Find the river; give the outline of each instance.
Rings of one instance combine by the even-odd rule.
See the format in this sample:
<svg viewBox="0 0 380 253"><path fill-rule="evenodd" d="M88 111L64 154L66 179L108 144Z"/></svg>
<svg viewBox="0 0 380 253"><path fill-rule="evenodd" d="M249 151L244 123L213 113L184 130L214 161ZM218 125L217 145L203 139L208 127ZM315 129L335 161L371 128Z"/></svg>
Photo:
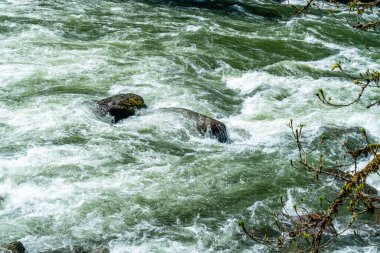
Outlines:
<svg viewBox="0 0 380 253"><path fill-rule="evenodd" d="M288 206L308 195L306 206L311 208L326 187L335 187L316 183L312 175L292 168L288 160L297 158L297 152L287 124L290 119L306 125L304 131L306 140L316 139L326 127L350 128L363 126L376 141L380 135L379 108L365 109L366 102L379 96L379 92L372 90L361 102L345 108L334 108L323 105L314 94L322 88L336 100L349 101L357 95L358 89L350 79L336 71L331 72L331 66L338 61L351 73L380 68L380 31L356 31L344 21L345 12L332 16L316 11L300 16L291 16L292 9L285 4L263 1L243 1L239 4L218 7L154 1L1 0L0 8L0 243L19 239L31 253L76 246L86 247L105 246L113 252L257 252L266 249L245 237L237 224L241 219L250 224L265 224L274 210L281 211L280 196L284 196ZM91 102L117 93L136 93L143 97L149 108L141 115L131 117L115 125L94 113ZM200 135L190 127L191 122L174 114L156 111L164 107L184 107L225 122L232 142L224 144ZM356 240L349 230L328 252L378 252L376 246ZM370 184L380 190L380 179L373 177ZM369 242L380 242L379 236L369 235ZM371 233L371 227L364 226L364 233Z"/></svg>

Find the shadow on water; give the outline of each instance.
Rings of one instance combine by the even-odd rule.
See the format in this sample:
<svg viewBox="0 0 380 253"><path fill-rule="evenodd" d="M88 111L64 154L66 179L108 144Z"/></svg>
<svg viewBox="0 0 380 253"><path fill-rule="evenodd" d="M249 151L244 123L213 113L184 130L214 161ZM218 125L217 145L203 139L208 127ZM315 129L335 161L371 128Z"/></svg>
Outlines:
<svg viewBox="0 0 380 253"><path fill-rule="evenodd" d="M173 0L137 0L138 2L142 2L147 4L159 6L165 5L173 7L189 7L205 9L213 11L220 11L224 14L236 14L255 15L263 17L269 19L278 19L282 18L289 17L294 13L294 9L289 6L284 5L280 5L280 2L274 1L269 1L265 5L257 3L245 3L241 1L221 0Z"/></svg>

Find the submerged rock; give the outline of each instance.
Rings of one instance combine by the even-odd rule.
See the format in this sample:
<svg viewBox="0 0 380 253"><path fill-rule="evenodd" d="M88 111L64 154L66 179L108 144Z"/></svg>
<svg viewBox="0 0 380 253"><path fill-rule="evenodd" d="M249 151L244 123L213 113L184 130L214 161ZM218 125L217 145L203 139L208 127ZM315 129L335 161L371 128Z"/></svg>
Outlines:
<svg viewBox="0 0 380 253"><path fill-rule="evenodd" d="M74 245L76 246L58 248L53 250L48 250L41 253L109 253L110 251L108 247L100 245L98 246L80 246Z"/></svg>
<svg viewBox="0 0 380 253"><path fill-rule="evenodd" d="M2 248L9 252L14 253L24 253L26 250L22 243L20 241L16 241L14 242L10 242L12 243L0 245L0 253Z"/></svg>
<svg viewBox="0 0 380 253"><path fill-rule="evenodd" d="M209 135L212 137L216 138L219 142L224 143L228 142L229 141L227 129L224 123L207 116L187 109L181 108L164 108L160 110L162 110L175 112L180 113L185 116L194 121L195 121L196 125L197 131L203 135Z"/></svg>
<svg viewBox="0 0 380 253"><path fill-rule="evenodd" d="M336 148L344 146L348 150L354 150L363 147L366 143L363 133L366 132L365 129L358 127L342 127L331 125L332 126L322 127L317 130L316 138L313 139L310 144L313 146L318 146L322 138L326 142L330 142L335 144L331 146L337 147ZM367 133L367 138L368 136L370 142L374 141L373 137ZM336 149L333 153L337 153ZM340 150L344 152L346 150ZM332 145L328 145L329 147Z"/></svg>
<svg viewBox="0 0 380 253"><path fill-rule="evenodd" d="M113 118L115 123L123 119L125 119L136 114L137 110L147 107L144 102L143 98L141 96L131 93L126 94L120 94L116 95L97 101L97 105L101 112L105 114L109 113Z"/></svg>

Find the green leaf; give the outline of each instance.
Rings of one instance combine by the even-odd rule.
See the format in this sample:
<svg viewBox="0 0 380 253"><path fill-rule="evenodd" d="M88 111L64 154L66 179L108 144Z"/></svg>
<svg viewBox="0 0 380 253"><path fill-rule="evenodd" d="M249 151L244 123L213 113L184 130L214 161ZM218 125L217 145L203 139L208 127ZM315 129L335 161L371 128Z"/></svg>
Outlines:
<svg viewBox="0 0 380 253"><path fill-rule="evenodd" d="M339 62L335 63L331 68L332 72L333 71L337 68L341 68L341 63Z"/></svg>

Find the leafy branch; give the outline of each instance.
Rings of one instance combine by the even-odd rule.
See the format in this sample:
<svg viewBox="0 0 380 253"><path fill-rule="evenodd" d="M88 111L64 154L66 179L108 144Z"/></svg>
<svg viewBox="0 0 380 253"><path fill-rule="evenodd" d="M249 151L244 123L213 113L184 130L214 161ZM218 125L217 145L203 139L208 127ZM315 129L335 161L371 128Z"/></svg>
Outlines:
<svg viewBox="0 0 380 253"><path fill-rule="evenodd" d="M313 149L306 149L302 143L303 124L295 127L292 120L287 124L291 131L297 147L298 153L298 159L295 161L291 161L291 165L298 170L304 170L315 175L318 181L321 175L337 179L344 184L331 200L327 200L325 197L321 196L319 202L319 211L313 212L309 212L304 208L300 208L294 205L293 210L297 214L292 216L287 212L283 198L281 198L281 204L284 210L282 214L274 213L277 236L270 236L268 233L261 236L257 229L248 229L243 222L240 225L244 233L254 240L268 246L273 250L281 252L286 248L293 247L299 252L318 252L331 246L334 242L338 240L340 235L352 227L358 216L367 213L374 214L376 208L379 208L380 198L375 195L374 189L366 184L367 177L378 172L380 167L380 144L369 142L366 132L362 130L363 140L365 144L363 147L353 150L346 150L347 155L351 158L349 163L343 161L337 162L333 165L328 165L322 155L315 162L314 153L326 142L326 137L322 137L319 145ZM351 218L345 225L343 229L338 230L333 224L342 210L350 213ZM362 168L358 168L358 160L364 157L371 157L370 161ZM349 171L353 169L352 173L344 171Z"/></svg>
<svg viewBox="0 0 380 253"><path fill-rule="evenodd" d="M341 63L338 62L332 66L332 70L338 69L342 73L347 77L353 80L354 84L360 88L360 91L354 100L346 103L336 103L332 102L332 98L326 95L322 88L316 94L316 95L320 101L326 105L337 107L344 107L349 106L355 103L360 101L364 93L369 89L376 88L380 88L380 72L373 70L368 70L364 73L361 73L356 77L349 74L343 69ZM376 105L380 105L380 100L375 100L377 101L372 102L367 105L367 108L370 108Z"/></svg>
<svg viewBox="0 0 380 253"><path fill-rule="evenodd" d="M350 0L347 4L345 9L352 13L354 13L358 16L361 16L366 13L372 13L376 10L373 8L380 5L380 0L374 0L370 1L366 0L362 1L358 0ZM294 15L297 16L307 12L311 7L315 7L321 10L319 7L325 5L329 5L333 8L328 9L328 13L331 14L335 13L338 9L338 8L342 6L342 1L344 4L344 1L336 0L330 0L328 2L321 0L308 0L306 4L301 7L292 6L295 10ZM366 21L362 20L361 22L357 22L356 24L352 24L351 22L347 21L350 25L352 27L359 30L367 30L376 29L380 24L380 19L376 19L371 21ZM380 13L380 11L377 12Z"/></svg>

